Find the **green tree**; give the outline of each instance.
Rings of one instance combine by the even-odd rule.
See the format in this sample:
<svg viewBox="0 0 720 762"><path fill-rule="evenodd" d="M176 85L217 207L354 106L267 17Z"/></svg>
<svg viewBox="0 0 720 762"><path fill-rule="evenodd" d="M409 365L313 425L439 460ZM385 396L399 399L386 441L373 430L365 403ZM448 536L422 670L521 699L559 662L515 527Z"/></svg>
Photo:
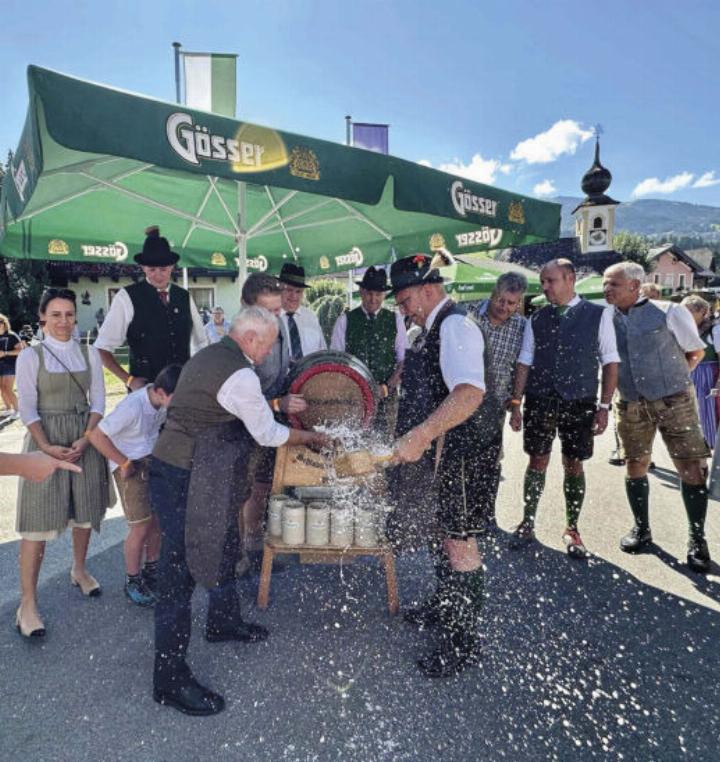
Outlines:
<svg viewBox="0 0 720 762"><path fill-rule="evenodd" d="M646 270L648 265L647 258L650 246L647 237L624 230L620 230L615 234L613 247L615 251L623 255L624 259L632 261L642 265Z"/></svg>
<svg viewBox="0 0 720 762"><path fill-rule="evenodd" d="M317 301L323 297L330 295L335 296L343 296L346 292L346 288L344 284L337 280L329 278L315 279L305 291L304 297L308 305L312 307Z"/></svg>

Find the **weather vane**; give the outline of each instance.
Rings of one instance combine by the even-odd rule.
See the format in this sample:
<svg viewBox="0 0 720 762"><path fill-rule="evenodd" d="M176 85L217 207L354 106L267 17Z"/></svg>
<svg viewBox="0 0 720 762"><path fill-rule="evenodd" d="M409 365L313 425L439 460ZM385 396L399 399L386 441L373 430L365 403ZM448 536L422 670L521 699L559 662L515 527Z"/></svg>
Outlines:
<svg viewBox="0 0 720 762"><path fill-rule="evenodd" d="M596 139L605 132L601 124L598 123L594 125L593 131L596 138Z"/></svg>

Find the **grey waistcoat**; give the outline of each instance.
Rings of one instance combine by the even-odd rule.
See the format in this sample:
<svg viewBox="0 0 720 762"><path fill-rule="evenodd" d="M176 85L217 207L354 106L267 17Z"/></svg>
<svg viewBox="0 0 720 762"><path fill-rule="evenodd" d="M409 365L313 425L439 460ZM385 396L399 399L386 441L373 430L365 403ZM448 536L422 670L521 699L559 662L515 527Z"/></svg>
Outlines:
<svg viewBox="0 0 720 762"><path fill-rule="evenodd" d="M685 353L668 327L666 312L648 301L630 308L627 317L615 309L614 322L617 338L617 346L621 361L619 368L618 389L621 399L628 401L636 401L642 398L653 401L686 390L691 384Z"/></svg>

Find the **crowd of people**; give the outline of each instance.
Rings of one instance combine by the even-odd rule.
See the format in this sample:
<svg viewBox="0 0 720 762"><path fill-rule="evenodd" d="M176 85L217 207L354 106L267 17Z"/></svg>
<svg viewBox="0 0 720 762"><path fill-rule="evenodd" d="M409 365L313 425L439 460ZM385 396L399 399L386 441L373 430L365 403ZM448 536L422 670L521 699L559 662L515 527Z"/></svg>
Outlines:
<svg viewBox="0 0 720 762"><path fill-rule="evenodd" d="M155 608L154 699L186 713L203 716L221 711L225 700L195 678L188 663L192 593L197 583L209 590L205 637L209 642L265 640L268 630L244 619L236 578L257 565L276 449L283 444L331 447L328 435L289 427L288 415L307 408L303 396L288 393L287 378L303 356L328 348L316 315L302 304L306 273L298 264L286 263L277 277L252 273L242 287L242 310L229 321L218 307L205 325L188 292L170 281L178 258L157 228L148 228L144 248L135 258L145 278L117 292L93 347L73 341L77 298L69 289L47 289L38 308L45 338L28 349L7 341L0 359L17 374L18 402L2 393L27 427L23 456L3 456L2 471L21 473L17 512L21 598L15 621L22 636L36 638L46 635L36 592L45 544L70 526L74 543L70 580L86 597L98 596L102 589L85 564L91 531L98 531L116 486L127 520L125 593L133 604ZM566 515L562 538L571 559L589 557L579 526L586 489L584 462L593 457L594 437L604 432L613 411L627 469L625 484L633 525L619 545L632 554L651 546L648 472L656 432L660 432L677 469L688 522L688 566L699 574L709 571L710 557L704 531L707 500L708 429L703 435L690 373L712 360L716 368L695 381L701 395L718 383L713 329L705 325L709 307L695 300L685 306L648 298L640 292L646 274L638 264L612 265L604 274L605 307L577 297L573 264L565 259L547 262L539 275L548 304L527 318L521 313L528 282L520 272L502 273L489 300L468 311L447 297L440 271L443 255L418 254L395 261L389 269L369 267L359 283L361 306L342 314L333 329L329 348L354 354L366 364L383 396L375 428L393 440L395 472L388 480L398 513L412 510L411 488L432 494L434 518L423 529L437 583L431 597L404 612L407 622L436 632L435 645L417 664L427 677L448 677L476 661L485 586L481 538L494 529L505 425L522 432L527 461L522 512L508 544L515 550L535 541L535 522L555 437L560 438ZM129 394L105 417L104 367L121 380ZM121 366L112 353L127 343L130 367ZM383 306L388 295L394 299L396 311Z"/></svg>

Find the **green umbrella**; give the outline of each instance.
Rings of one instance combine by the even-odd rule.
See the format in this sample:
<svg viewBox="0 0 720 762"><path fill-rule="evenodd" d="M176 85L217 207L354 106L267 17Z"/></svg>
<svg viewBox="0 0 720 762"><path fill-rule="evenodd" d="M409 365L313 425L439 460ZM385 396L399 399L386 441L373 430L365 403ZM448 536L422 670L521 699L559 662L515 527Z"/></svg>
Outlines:
<svg viewBox="0 0 720 762"><path fill-rule="evenodd" d="M441 274L446 280L446 291L458 301L475 301L489 297L502 271L488 266L476 266L457 260L454 264L441 269ZM535 294L540 292L539 278L531 274L528 278L528 294Z"/></svg>
<svg viewBox="0 0 720 762"><path fill-rule="evenodd" d="M444 247L454 253L511 246L558 238L561 206L495 189L397 158L271 129L116 90L32 66L28 70L30 104L21 142L11 162L0 202L0 253L10 257L107 263L127 261L143 246L143 228L156 223L181 257L180 265L222 269L233 268L277 271L284 260L297 260L310 276L389 262L395 257Z"/></svg>

